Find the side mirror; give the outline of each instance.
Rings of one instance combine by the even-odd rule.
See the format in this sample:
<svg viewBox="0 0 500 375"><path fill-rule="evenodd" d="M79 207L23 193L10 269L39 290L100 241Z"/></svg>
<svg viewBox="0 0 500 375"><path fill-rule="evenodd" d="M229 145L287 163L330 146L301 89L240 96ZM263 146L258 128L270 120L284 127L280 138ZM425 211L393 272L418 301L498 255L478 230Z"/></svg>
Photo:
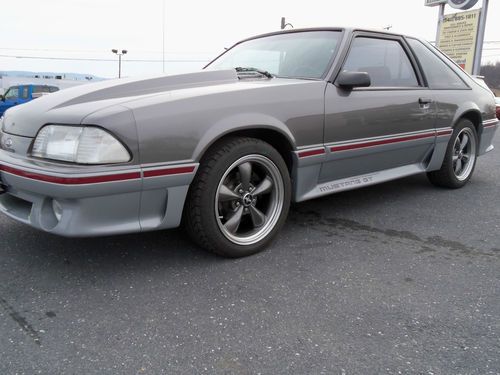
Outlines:
<svg viewBox="0 0 500 375"><path fill-rule="evenodd" d="M5 101L5 97L2 95L0 95L0 101L4 102Z"/></svg>
<svg viewBox="0 0 500 375"><path fill-rule="evenodd" d="M339 75L336 81L337 85L345 89L352 89L358 87L369 87L371 84L371 80L369 75L367 72L347 71L342 71Z"/></svg>

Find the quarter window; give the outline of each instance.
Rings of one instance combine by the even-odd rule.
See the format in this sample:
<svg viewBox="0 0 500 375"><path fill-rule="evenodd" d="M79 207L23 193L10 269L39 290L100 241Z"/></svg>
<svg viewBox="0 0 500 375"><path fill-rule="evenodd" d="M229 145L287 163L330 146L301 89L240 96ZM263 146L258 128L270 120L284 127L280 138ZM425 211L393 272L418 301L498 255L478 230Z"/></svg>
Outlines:
<svg viewBox="0 0 500 375"><path fill-rule="evenodd" d="M33 93L49 93L49 86L34 86L33 91Z"/></svg>
<svg viewBox="0 0 500 375"><path fill-rule="evenodd" d="M405 51L399 41L386 39L379 39L367 37L357 37L353 42L346 61L344 65L344 70L353 71L366 72L370 75L371 81L371 87L418 87L419 85L414 69Z"/></svg>
<svg viewBox="0 0 500 375"><path fill-rule="evenodd" d="M51 93L55 92L59 90L59 88L54 86L44 86L38 85L33 87L33 93Z"/></svg>
<svg viewBox="0 0 500 375"><path fill-rule="evenodd" d="M419 61L427 80L428 84L431 89L463 89L468 87L466 85L452 69L427 47L421 42L417 40L409 38L407 40Z"/></svg>

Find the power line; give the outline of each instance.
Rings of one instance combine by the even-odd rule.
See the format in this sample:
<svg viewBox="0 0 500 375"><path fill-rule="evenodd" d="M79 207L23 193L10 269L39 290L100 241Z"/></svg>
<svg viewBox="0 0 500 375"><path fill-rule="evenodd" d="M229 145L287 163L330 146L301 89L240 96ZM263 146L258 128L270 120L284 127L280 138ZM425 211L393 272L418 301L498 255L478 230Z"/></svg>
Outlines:
<svg viewBox="0 0 500 375"><path fill-rule="evenodd" d="M61 49L39 48L22 48L4 47L0 47L0 50L12 51L16 51L51 52L57 52L80 53L87 53L91 52L93 53L97 52L98 53L102 53L106 52L101 49L97 50L87 50ZM140 50L134 49L135 52L144 53L163 54L163 51L151 50ZM215 52L197 52L195 53L187 53L185 54L213 55ZM165 51L165 54L180 54L184 52Z"/></svg>
<svg viewBox="0 0 500 375"><path fill-rule="evenodd" d="M90 58L82 58L60 57L54 57L34 56L30 56L8 55L0 54L0 57L6 58L27 59L51 60L68 61L84 61L107 62L116 62L116 59ZM210 59L169 59L164 62L185 63L206 63ZM156 63L162 63L164 59L127 59L126 62Z"/></svg>

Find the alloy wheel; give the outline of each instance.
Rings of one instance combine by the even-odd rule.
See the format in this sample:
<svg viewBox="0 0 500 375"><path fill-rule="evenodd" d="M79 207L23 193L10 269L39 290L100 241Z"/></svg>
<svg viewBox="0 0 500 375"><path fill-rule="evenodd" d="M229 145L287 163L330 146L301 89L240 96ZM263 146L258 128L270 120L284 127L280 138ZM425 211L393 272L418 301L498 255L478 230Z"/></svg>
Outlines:
<svg viewBox="0 0 500 375"><path fill-rule="evenodd" d="M266 237L272 230L278 221L283 208L284 200L284 188L283 179L277 166L269 159L263 155L253 154L242 157L236 161L226 170L219 183L215 198L215 210L217 223L224 236L234 243L240 245L252 245Z"/></svg>
<svg viewBox="0 0 500 375"><path fill-rule="evenodd" d="M458 134L455 140L453 148L452 163L454 174L458 180L462 181L468 178L473 169L476 157L476 141L475 136L471 129L467 128L463 128Z"/></svg>

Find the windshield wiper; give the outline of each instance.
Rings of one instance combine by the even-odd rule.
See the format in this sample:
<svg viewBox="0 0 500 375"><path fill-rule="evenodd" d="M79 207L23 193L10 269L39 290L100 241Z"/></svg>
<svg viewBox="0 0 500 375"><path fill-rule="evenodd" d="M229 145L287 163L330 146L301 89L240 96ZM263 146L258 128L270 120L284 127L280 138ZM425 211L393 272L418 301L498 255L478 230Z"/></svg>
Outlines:
<svg viewBox="0 0 500 375"><path fill-rule="evenodd" d="M275 76L269 72L268 71L257 68L251 67L236 67L235 69L237 73L258 73L268 78L274 78Z"/></svg>

